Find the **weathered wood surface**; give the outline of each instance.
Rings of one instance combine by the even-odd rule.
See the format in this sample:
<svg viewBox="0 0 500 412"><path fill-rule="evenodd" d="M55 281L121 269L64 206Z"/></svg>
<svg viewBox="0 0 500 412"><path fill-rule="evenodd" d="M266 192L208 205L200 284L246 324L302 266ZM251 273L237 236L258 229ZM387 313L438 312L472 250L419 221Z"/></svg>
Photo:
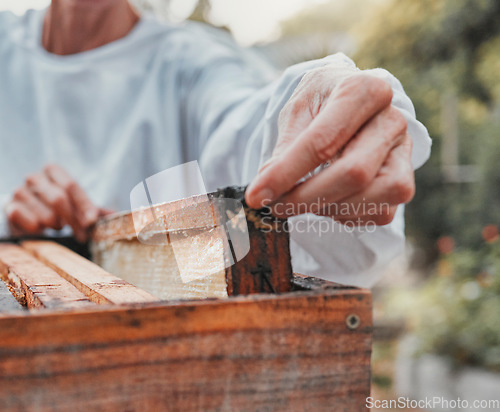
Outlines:
<svg viewBox="0 0 500 412"><path fill-rule="evenodd" d="M135 285L140 288L153 294L163 300L217 298L227 298L226 282L223 269L215 273L186 282L182 278L178 269L173 248L169 245L142 245L136 240L122 240L107 244L93 244L93 260L106 270ZM216 258L222 260L222 253Z"/></svg>
<svg viewBox="0 0 500 412"><path fill-rule="evenodd" d="M94 242L111 242L119 240L133 240L137 238L136 234L155 221L154 216L176 216L179 220L176 221L169 218L168 222L175 228L198 227L205 226L216 225L213 209L206 209L205 204L208 199L207 195L198 195L173 202L165 203L154 206L155 215L150 207L136 210L132 212L121 212L103 218L97 222L92 237ZM191 213L185 214L178 214L177 212L182 209L191 211ZM202 204L202 210L195 207Z"/></svg>
<svg viewBox="0 0 500 412"><path fill-rule="evenodd" d="M98 222L93 237L93 258L100 266L147 291L152 292L162 299L224 298L230 296L257 293L281 293L290 291L292 272L286 221L273 218L271 224L263 222L263 212L247 208L244 201L244 188L225 188L216 193L197 196L136 211L107 217ZM243 258L234 258L238 255L238 230L245 236L250 236L250 252ZM243 222L231 220L237 211L242 211ZM230 210L232 199L239 201L239 210ZM158 244L138 242L152 239L162 241ZM146 230L154 234L147 236L142 236ZM190 230L193 228L206 228L201 230Z"/></svg>
<svg viewBox="0 0 500 412"><path fill-rule="evenodd" d="M59 276L56 272L33 257L30 253L18 246L10 244L0 244L0 274L3 280L10 283L15 287L21 289L25 296L27 307L32 308L71 309L79 308L91 305L91 303L87 297L68 282Z"/></svg>
<svg viewBox="0 0 500 412"><path fill-rule="evenodd" d="M291 279L293 273L291 263L288 232L282 227L286 226L286 222L279 223L282 231L266 231L261 229L258 222L248 220L248 230L250 242L250 251L242 260L226 268L226 278L228 295L233 296L261 293L283 293L291 290Z"/></svg>
<svg viewBox="0 0 500 412"><path fill-rule="evenodd" d="M23 247L31 252L41 261L51 268L67 281L73 285L93 302L100 304L119 304L139 302L147 302L158 301L159 299L151 294L107 272L97 265L64 247L53 242L47 241L27 241L22 243Z"/></svg>
<svg viewBox="0 0 500 412"><path fill-rule="evenodd" d="M258 210L252 209L247 206L244 198L245 188L241 187L230 187L219 190L218 197L225 199L237 199L242 206L247 225L244 229L228 225L231 230L228 234L229 239L235 235L237 242L243 231L249 235L250 247L247 255L239 261L234 260L234 265L226 265L226 277L228 296L246 295L257 293L282 293L291 291L292 271L289 242L289 234L286 220L277 219L264 209ZM225 226L228 222L220 221L220 217L224 217L225 211L221 210L215 217L219 217L219 226ZM232 244L231 247L225 246L224 251L226 255L239 245Z"/></svg>
<svg viewBox="0 0 500 412"><path fill-rule="evenodd" d="M10 290L4 282L0 278L0 312L6 312L18 310L24 309L23 308L20 303L15 299Z"/></svg>
<svg viewBox="0 0 500 412"><path fill-rule="evenodd" d="M139 233L154 222L153 211L147 208L128 213L120 213L101 219L96 225L93 236L92 249L93 260L106 270L129 282L133 283L142 289L154 294L163 300L184 299L227 298L226 283L224 265L223 242L216 224L212 206L208 202L208 195L202 195L154 206L154 213L159 225L164 225L165 230L204 227L213 229L192 235L185 239L176 235L174 243L170 237L159 244L143 244L137 239L136 228Z"/></svg>
<svg viewBox="0 0 500 412"><path fill-rule="evenodd" d="M365 290L333 288L308 291L296 291L279 295L265 294L217 300L135 305L127 307L95 306L100 309L62 313L39 312L0 319L0 410L5 411L264 411L366 411L365 402L370 386L370 358L372 326L370 293ZM355 329L347 327L346 319L353 314L360 319ZM307 289L307 281L302 280L301 289Z"/></svg>

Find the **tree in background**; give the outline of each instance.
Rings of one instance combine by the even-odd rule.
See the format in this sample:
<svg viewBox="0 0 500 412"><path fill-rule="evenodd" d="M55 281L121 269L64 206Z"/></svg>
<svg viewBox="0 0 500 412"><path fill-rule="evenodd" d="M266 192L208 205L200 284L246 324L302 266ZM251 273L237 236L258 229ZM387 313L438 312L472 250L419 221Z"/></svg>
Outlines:
<svg viewBox="0 0 500 412"><path fill-rule="evenodd" d="M480 235L483 225L500 222L500 166L496 160L500 155L500 141L497 130L500 123L500 57L497 50L500 45L500 2L493 0L391 0L355 29L360 42L356 55L358 63L365 67L385 67L397 76L414 102L419 119L427 126L434 141L433 154L428 164L417 173L417 195L407 210L409 230L422 246L434 245L437 238L443 235L451 235L457 238L459 244L475 247L481 243ZM441 166L442 152L449 149L443 145L443 135L451 125L442 122L447 102L442 96L457 95L458 127L460 140L459 163L477 165L477 175L473 182L447 182Z"/></svg>
<svg viewBox="0 0 500 412"><path fill-rule="evenodd" d="M355 40L354 59L361 68L385 67L399 78L415 105L418 117L428 128L434 142L431 160L416 174L417 192L415 199L407 207L408 234L425 253L424 263L432 262L437 256L436 240L443 235L450 235L456 238L458 244L469 247L481 247L481 228L487 224L500 222L500 166L497 160L500 156L500 140L497 132L500 124L500 3L496 0L376 0L354 1L337 0L311 7L282 25L283 37L309 33L344 31ZM311 58L322 58L326 53L320 53L312 57L305 49L302 55ZM448 144L450 135L456 146Z"/></svg>

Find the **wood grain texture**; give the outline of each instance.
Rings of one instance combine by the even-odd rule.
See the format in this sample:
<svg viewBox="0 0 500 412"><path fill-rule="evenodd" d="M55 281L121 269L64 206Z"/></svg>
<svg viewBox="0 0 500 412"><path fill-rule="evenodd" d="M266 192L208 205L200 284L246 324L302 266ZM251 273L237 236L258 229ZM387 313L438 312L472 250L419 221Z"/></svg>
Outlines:
<svg viewBox="0 0 500 412"><path fill-rule="evenodd" d="M230 187L205 195L196 196L127 213L105 217L98 222L94 232L92 249L94 261L107 270L164 299L193 299L242 295L257 293L283 293L291 290L292 269L289 247L289 235L286 229L286 221L275 218L261 210L255 210L247 207L244 198L245 187ZM192 228L204 228L199 231Z"/></svg>
<svg viewBox="0 0 500 412"><path fill-rule="evenodd" d="M225 274L223 267L214 273L188 281L183 280L179 271L174 249L169 245L145 245L136 240L116 240L111 243L104 241L93 243L93 261L108 271L146 291L150 292L162 300L218 298L227 298ZM218 251L211 251L214 255L214 260L223 260L222 248Z"/></svg>
<svg viewBox="0 0 500 412"><path fill-rule="evenodd" d="M216 226L213 209L208 195L200 195L168 203L154 205L154 209L150 208L139 209L133 212L115 214L99 220L93 233L92 252L93 260L105 269L149 292L164 300L185 299L226 298L227 294L224 266L223 234ZM160 242L143 243L139 241L137 234L146 231L149 226L151 234L156 231L160 236L150 236ZM161 236L161 231L196 228L200 227L208 228L206 230L190 232L188 237L180 233Z"/></svg>
<svg viewBox="0 0 500 412"><path fill-rule="evenodd" d="M133 305L129 307L100 306L100 311L90 310L64 314L39 312L27 316L19 315L0 319L0 410L5 411L332 411L366 411L365 401L370 389L371 311L371 296L369 291L333 288L327 290L297 291L279 295L255 295L211 301ZM346 318L353 313L360 317L360 325L355 331L346 327Z"/></svg>
<svg viewBox="0 0 500 412"><path fill-rule="evenodd" d="M149 302L158 301L158 298L143 290L107 272L103 269L90 261L62 246L56 243L48 241L27 241L22 243L22 247L34 254L37 258L50 267L75 287L87 296L90 301L100 304L119 304L139 302Z"/></svg>
<svg viewBox="0 0 500 412"><path fill-rule="evenodd" d="M228 187L219 190L218 197L225 199L234 199L240 202L246 221L244 227L237 225L227 232L227 239L235 238L236 242L231 242L231 246L225 245L224 250L227 262L229 260L236 263L226 266L226 278L228 295L233 296L263 293L282 293L291 291L292 271L287 221L273 217L269 210L263 209L257 210L247 207L245 200L245 187ZM243 236L249 236L249 253L239 261L226 255L233 254L239 243L245 243L240 241ZM216 218L224 218L227 212L222 210L215 214ZM219 222L219 226L230 228L225 221Z"/></svg>
<svg viewBox="0 0 500 412"><path fill-rule="evenodd" d="M279 222L280 230L262 230L254 221L248 220L248 231L250 243L250 249L248 254L238 262L226 268L226 277L228 292L230 296L246 295L258 293L283 293L291 290L292 269L289 245L289 235L285 229L287 222Z"/></svg>
<svg viewBox="0 0 500 412"><path fill-rule="evenodd" d="M17 288L22 289L26 302L28 308L73 309L88 306L92 304L86 296L64 279L59 276L56 272L39 261L28 252L18 246L10 244L0 244L0 274L3 280L10 283Z"/></svg>

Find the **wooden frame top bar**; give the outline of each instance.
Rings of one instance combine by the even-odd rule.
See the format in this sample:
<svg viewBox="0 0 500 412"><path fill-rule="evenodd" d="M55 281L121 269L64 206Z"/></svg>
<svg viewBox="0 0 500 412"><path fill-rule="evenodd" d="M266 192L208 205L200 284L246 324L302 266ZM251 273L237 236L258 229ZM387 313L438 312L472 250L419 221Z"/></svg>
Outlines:
<svg viewBox="0 0 500 412"><path fill-rule="evenodd" d="M50 267L62 277L87 296L90 301L100 304L110 303L111 304L120 304L138 302L149 302L158 301L159 299L147 292L109 273L97 265L66 248L54 242L48 241L28 241L22 242L22 246L29 251L38 259Z"/></svg>
<svg viewBox="0 0 500 412"><path fill-rule="evenodd" d="M171 216L182 209L193 208L200 204L204 204L214 197L214 193L209 194L199 195L190 197L171 202L154 205L155 214L154 216L151 208L144 208L132 211L116 213L100 219L96 225L92 237L94 242L104 241L129 240L137 238L137 232L155 220L155 216ZM184 227L196 227L210 225L216 225L216 220L212 208L210 208L208 217L206 213L197 216L190 212L187 217L189 221L185 223Z"/></svg>
<svg viewBox="0 0 500 412"><path fill-rule="evenodd" d="M67 281L59 276L55 271L38 260L29 252L18 246L10 244L0 244L0 273L3 280L19 288L24 292L28 308L74 309L84 307L92 304L88 298L81 292Z"/></svg>

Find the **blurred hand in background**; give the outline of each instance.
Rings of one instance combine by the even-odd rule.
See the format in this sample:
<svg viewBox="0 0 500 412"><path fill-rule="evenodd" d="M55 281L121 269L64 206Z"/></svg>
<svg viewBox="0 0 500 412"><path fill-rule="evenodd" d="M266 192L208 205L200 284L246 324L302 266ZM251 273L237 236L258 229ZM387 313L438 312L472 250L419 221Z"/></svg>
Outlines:
<svg viewBox="0 0 500 412"><path fill-rule="evenodd" d="M110 211L99 208L92 203L84 191L72 177L62 168L56 165L48 165L40 172L27 177L24 184L15 191L13 197L6 207L6 211L12 235L40 234L45 229L61 230L65 225L71 226L75 237L79 242L87 241L90 230L100 216L110 213Z"/></svg>

